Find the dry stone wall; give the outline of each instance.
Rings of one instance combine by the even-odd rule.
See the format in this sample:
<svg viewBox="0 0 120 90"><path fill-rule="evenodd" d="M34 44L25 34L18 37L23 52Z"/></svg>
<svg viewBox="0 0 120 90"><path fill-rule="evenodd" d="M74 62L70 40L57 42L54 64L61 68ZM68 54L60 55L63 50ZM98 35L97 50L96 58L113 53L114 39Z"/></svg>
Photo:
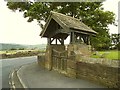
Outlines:
<svg viewBox="0 0 120 90"><path fill-rule="evenodd" d="M45 68L45 62L46 64L45 59L45 55L43 54L41 55L40 53L37 57L37 61L39 66L43 68Z"/></svg>
<svg viewBox="0 0 120 90"><path fill-rule="evenodd" d="M120 80L119 82L120 76L120 71L119 62L118 60L114 60L98 59L86 58L86 59L78 61L77 62L77 68L76 77L79 78L83 78L94 82L97 83L104 85L110 88L120 88Z"/></svg>

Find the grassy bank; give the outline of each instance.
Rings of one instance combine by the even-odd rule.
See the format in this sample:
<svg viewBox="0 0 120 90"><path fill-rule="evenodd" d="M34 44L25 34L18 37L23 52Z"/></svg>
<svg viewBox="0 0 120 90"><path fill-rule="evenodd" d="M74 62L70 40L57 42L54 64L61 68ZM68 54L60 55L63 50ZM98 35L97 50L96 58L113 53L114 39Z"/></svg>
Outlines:
<svg viewBox="0 0 120 90"><path fill-rule="evenodd" d="M36 56L41 53L44 53L46 51L42 50L10 50L6 51L0 51L0 57L1 59L12 58L20 57L31 56Z"/></svg>
<svg viewBox="0 0 120 90"><path fill-rule="evenodd" d="M110 50L112 51L97 51L94 53L93 54L91 57L96 58L105 58L115 60L120 60L120 56L118 55L120 55L120 51L114 50Z"/></svg>

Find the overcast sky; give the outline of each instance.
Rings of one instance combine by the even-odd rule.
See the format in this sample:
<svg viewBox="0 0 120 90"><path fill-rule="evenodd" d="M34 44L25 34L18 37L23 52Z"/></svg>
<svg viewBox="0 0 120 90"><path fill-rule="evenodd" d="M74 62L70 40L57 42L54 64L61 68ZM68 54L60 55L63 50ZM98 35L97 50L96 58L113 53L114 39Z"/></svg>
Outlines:
<svg viewBox="0 0 120 90"><path fill-rule="evenodd" d="M23 18L23 13L16 12L16 13L8 9L5 2L2 0L0 3L0 13L1 11L0 18L0 43L9 43L26 44L31 44L29 45L38 44L43 44L47 43L47 40L43 38L42 38L39 36L41 29L39 26L38 24L37 26L37 21L36 21L29 23L28 24L27 19ZM120 1L120 0L106 0L108 1L104 2L104 6L103 6L105 10L108 10L114 12L116 16L116 22L118 19L118 1ZM110 30L110 33L118 33L118 27L116 27L112 25L109 26Z"/></svg>

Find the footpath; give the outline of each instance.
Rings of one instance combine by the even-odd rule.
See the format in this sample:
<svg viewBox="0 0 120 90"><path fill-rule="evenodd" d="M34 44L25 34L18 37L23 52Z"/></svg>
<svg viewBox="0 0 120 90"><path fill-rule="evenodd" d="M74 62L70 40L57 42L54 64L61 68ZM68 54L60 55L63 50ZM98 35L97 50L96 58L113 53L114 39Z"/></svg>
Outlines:
<svg viewBox="0 0 120 90"><path fill-rule="evenodd" d="M106 88L103 86L101 86L85 80L72 78L67 77L64 75L57 73L59 72L53 71L49 71L40 67L37 63L36 61L36 63L32 63L27 65L22 66L18 69L17 69L10 73L9 77L10 79L9 83L11 88L14 89L19 88ZM75 89L77 90L79 89Z"/></svg>

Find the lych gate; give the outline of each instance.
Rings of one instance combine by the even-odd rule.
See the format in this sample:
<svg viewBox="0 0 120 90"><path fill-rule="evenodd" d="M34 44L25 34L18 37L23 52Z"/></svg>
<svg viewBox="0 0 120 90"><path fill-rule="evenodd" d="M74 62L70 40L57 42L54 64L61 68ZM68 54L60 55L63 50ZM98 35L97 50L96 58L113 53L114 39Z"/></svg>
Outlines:
<svg viewBox="0 0 120 90"><path fill-rule="evenodd" d="M66 71L67 71L67 66L69 66L69 61L76 60L77 57L84 54L85 55L89 55L90 53L90 40L89 40L91 35L96 35L96 32L94 31L83 23L78 19L68 16L59 13L53 12L51 12L49 17L48 18L44 28L41 33L40 36L42 37L46 37L48 40L48 44L46 49L45 58L45 67L50 70ZM70 36L70 43L66 49L66 46L64 44L64 40L69 36ZM52 43L55 42L54 44Z"/></svg>
<svg viewBox="0 0 120 90"><path fill-rule="evenodd" d="M54 70L58 70L65 71L67 70L67 62L68 56L67 55L67 51L61 51L63 52L56 51L54 48L52 51L52 65L54 66L52 66Z"/></svg>

